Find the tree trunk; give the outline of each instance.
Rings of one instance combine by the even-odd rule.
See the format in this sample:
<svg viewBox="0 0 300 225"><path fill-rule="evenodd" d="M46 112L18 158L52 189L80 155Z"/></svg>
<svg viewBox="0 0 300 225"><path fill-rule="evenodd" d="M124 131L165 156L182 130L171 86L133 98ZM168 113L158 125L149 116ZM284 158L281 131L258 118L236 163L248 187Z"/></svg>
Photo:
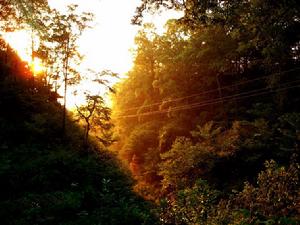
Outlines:
<svg viewBox="0 0 300 225"><path fill-rule="evenodd" d="M86 122L87 122L85 133L84 140L84 147L87 147L88 145L88 141L90 128L90 124L87 120Z"/></svg>
<svg viewBox="0 0 300 225"><path fill-rule="evenodd" d="M67 96L67 89L68 73L68 62L69 58L68 54L69 48L69 37L68 37L66 45L66 56L65 63L64 80L65 85L64 88L64 96L63 113L62 130L63 135L65 135L66 125L66 112Z"/></svg>

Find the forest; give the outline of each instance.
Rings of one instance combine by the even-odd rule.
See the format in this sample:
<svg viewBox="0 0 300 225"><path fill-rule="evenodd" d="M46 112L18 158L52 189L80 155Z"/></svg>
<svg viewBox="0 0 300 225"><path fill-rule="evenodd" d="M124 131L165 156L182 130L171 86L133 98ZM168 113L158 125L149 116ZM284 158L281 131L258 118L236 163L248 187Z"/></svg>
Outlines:
<svg viewBox="0 0 300 225"><path fill-rule="evenodd" d="M67 94L71 87L79 88L81 80L85 79L79 68L83 58L79 50L78 41L83 32L91 27L95 15L89 12L77 12L77 5L69 5L67 12L63 13L50 7L47 0L2 0L0 4L0 34L18 30L27 28L36 39L32 38L31 63L38 57L46 67L40 73L29 63L24 61L1 34L0 42L0 178L2 182L0 196L0 223L6 225L48 224L69 225L136 225L248 225L271 224L296 225L300 223L300 168L299 161L300 127L300 4L295 0L231 0L141 0L132 17L131 24L139 28L132 53L134 57L132 68L122 77L111 70L95 71L90 69L88 75L98 88L110 94L111 106L107 104L103 93L93 93L90 89L84 92L85 102L70 110L68 106L71 96ZM144 22L146 16L163 10L174 10L182 12L182 17L167 20L164 32L159 32L154 24ZM110 82L111 78L119 80L115 83Z"/></svg>

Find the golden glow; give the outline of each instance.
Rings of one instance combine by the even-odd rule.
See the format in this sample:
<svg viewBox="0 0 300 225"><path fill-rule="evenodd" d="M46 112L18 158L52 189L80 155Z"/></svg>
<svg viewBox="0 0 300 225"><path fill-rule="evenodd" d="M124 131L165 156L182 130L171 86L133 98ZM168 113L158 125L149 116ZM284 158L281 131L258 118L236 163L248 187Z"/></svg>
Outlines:
<svg viewBox="0 0 300 225"><path fill-rule="evenodd" d="M34 61L30 63L31 70L32 70L35 75L42 73L45 69L42 62L39 58L34 58Z"/></svg>
<svg viewBox="0 0 300 225"><path fill-rule="evenodd" d="M12 33L7 33L3 35L5 39L9 44L17 53L21 58L22 60L27 62L30 66L31 70L34 74L35 75L37 75L43 72L45 68L44 67L41 60L38 58L36 56L32 62L32 55L31 57L32 51L32 41L31 32L26 30L20 30Z"/></svg>
<svg viewBox="0 0 300 225"><path fill-rule="evenodd" d="M66 6L70 4L78 4L78 11L92 12L95 16L92 29L86 30L78 42L79 50L85 57L79 68L80 71L85 71L92 68L95 71L101 71L107 69L119 73L122 77L132 67L133 63L132 55L130 49L134 47L134 38L138 31L139 27L131 25L131 19L135 12L136 8L140 3L140 0L91 0L87 1L77 0L49 0L50 6L64 12L66 11ZM32 41L31 32L25 30L3 35L9 43L18 53L22 59L32 65L33 71L37 74L44 70L41 61L36 59L31 64ZM79 105L84 103L85 99L82 93L87 90L94 94L97 93L105 93L103 88L92 84L91 79L88 79L89 75L87 74L85 79L78 85L69 88L67 99L67 107L70 109L75 107L75 104ZM171 17L176 17L176 14L170 14L166 14L146 17L146 22L154 22L158 27L160 32L166 20ZM79 93L75 96L73 93L75 89ZM63 95L63 90L59 90L60 95ZM111 82L116 82L112 80Z"/></svg>
<svg viewBox="0 0 300 225"><path fill-rule="evenodd" d="M130 25L132 15L134 14L136 7L140 2L140 0L90 0L87 2L80 0L67 0L63 1L59 0L50 0L49 2L50 6L54 7L63 12L65 11L67 5L71 4L75 4L79 5L79 11L85 11L92 12L95 16L93 24L93 28L85 31L79 41L80 51L85 57L85 58L81 66L87 68L91 68L96 71L100 71L105 69L109 69L115 72L122 74L126 73L131 68L133 59L129 49L134 46L134 38L137 32L138 27Z"/></svg>
<svg viewBox="0 0 300 225"><path fill-rule="evenodd" d="M3 35L5 40L9 43L9 44L18 54L22 59L23 60L29 63L31 62L31 35L29 31L23 30L19 30L21 31L16 31L12 33L6 33Z"/></svg>

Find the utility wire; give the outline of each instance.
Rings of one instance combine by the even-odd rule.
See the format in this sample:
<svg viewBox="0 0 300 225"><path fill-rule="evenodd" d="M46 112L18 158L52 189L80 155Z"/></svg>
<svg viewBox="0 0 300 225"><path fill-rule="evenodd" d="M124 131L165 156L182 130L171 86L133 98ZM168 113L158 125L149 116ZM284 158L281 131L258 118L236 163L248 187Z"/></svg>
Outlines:
<svg viewBox="0 0 300 225"><path fill-rule="evenodd" d="M246 98L258 96L266 94L270 94L273 92L282 91L293 88L300 87L300 84L298 84L298 85L286 87L284 88L280 88L272 90L268 90L266 87L265 91L260 91L252 93L254 94L243 95L245 96L241 95L241 96L237 98L233 97L234 98L223 99L224 103L226 100L226 102L234 100L240 100ZM184 107L186 106L172 108L171 110L176 111L178 111L182 109L191 109L203 106L205 106L218 103L222 103L222 100L216 100L218 101L214 101L206 103L199 103L188 105L187 106L189 107Z"/></svg>
<svg viewBox="0 0 300 225"><path fill-rule="evenodd" d="M211 93L216 92L220 90L222 90L240 85L251 83L255 81L263 80L269 78L270 78L276 75L278 76L291 72L296 71L300 69L300 67L297 67L297 68L280 72L275 73L271 74L261 77L244 81L241 81L236 83L232 85L223 86L223 87L206 91L201 92L190 95L177 98L169 99L171 100L162 101L151 104L134 107L131 107L124 110L114 111L117 112L125 112L137 109L160 105L164 103L170 103L179 101L191 98L200 96L202 95Z"/></svg>
<svg viewBox="0 0 300 225"><path fill-rule="evenodd" d="M186 105L170 109L166 110L155 111L139 114L129 115L116 117L116 119L123 118L132 118L141 116L145 116L152 115L161 114L179 111L186 110L188 110L201 107L215 104L222 103L222 100L218 100L220 101L217 101L206 103L205 104L201 103L190 105ZM256 93L251 95L246 95L235 99L231 99L223 100L223 102L228 101L235 100L239 100L251 97L253 97L268 94L270 94L275 91L281 91L293 88L300 87L300 85L297 85L286 88L282 88L274 90L267 91L261 92Z"/></svg>
<svg viewBox="0 0 300 225"><path fill-rule="evenodd" d="M199 102L191 104L187 104L190 105L196 105L200 103L202 104L209 103L216 101L220 101L224 100L224 101L228 99L235 99L235 97L239 97L245 95L251 94L253 93L257 93L261 91L268 90L272 91L272 88L266 87L264 88L256 89L249 91L243 92L236 94L231 95L217 98L208 100L207 101ZM288 85L300 82L300 80L295 80L297 81L286 82L288 83L281 84L281 86L286 85ZM176 106L175 108L177 108Z"/></svg>
<svg viewBox="0 0 300 225"><path fill-rule="evenodd" d="M297 84L297 85L273 89L266 88L254 90L248 92L244 92L239 94L228 96L223 98L223 100L220 98L214 99L210 101L194 103L195 104L188 104L168 109L162 110L152 111L144 113L120 116L116 117L116 119L123 118L132 118L142 116L161 114L179 111L183 110L187 110L201 107L220 103L235 100L239 100L252 97L264 95L273 93L274 92L282 91L295 88L300 87L300 84ZM297 81L289 82L282 85L287 85L295 83L300 82L300 80L295 80Z"/></svg>

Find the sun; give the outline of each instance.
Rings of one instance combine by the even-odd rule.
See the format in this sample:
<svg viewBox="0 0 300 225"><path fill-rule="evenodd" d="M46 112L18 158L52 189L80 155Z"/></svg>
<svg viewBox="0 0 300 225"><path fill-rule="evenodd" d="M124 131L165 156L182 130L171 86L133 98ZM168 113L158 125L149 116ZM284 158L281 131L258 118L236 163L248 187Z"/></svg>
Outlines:
<svg viewBox="0 0 300 225"><path fill-rule="evenodd" d="M14 50L16 51L23 61L25 61L29 63L31 70L35 75L42 73L45 69L43 65L42 60L36 57L32 60L32 49L31 42L32 44L32 39L30 31L26 30L20 30L10 33L6 33L3 35L5 39Z"/></svg>
<svg viewBox="0 0 300 225"><path fill-rule="evenodd" d="M45 67L43 65L42 60L41 60L38 58L34 58L34 60L30 63L30 67L34 74L34 75L41 74L43 71L44 73Z"/></svg>

